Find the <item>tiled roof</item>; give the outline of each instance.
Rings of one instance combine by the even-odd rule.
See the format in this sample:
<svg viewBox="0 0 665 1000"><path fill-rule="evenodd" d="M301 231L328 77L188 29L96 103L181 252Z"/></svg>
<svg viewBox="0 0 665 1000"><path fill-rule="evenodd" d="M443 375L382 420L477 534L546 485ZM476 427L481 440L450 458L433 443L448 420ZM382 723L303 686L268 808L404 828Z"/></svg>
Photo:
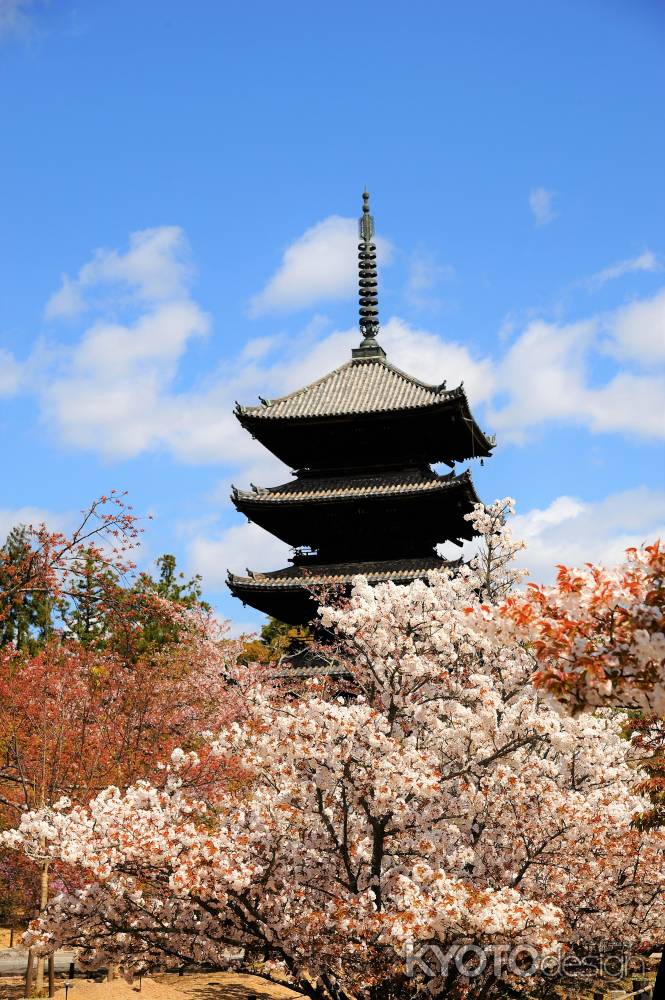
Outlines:
<svg viewBox="0 0 665 1000"><path fill-rule="evenodd" d="M323 565L297 565L274 571L263 573L256 572L246 576L239 576L229 573L228 582L231 588L250 589L308 589L319 586L332 586L348 584L358 575L365 576L371 584L389 581L406 583L416 579L426 577L427 573L458 564L435 556L421 558L373 562L352 562Z"/></svg>
<svg viewBox="0 0 665 1000"><path fill-rule="evenodd" d="M348 680L353 676L339 664L332 663L328 664L305 663L297 665L282 664L274 670L274 677L282 681L297 680L307 680L316 677L325 677Z"/></svg>
<svg viewBox="0 0 665 1000"><path fill-rule="evenodd" d="M273 668L273 677L282 680L289 680L308 679L314 677L324 677L351 679L351 675L345 667L332 656L306 648L292 655L283 657Z"/></svg>
<svg viewBox="0 0 665 1000"><path fill-rule="evenodd" d="M280 486L265 488L256 488L252 491L241 491L234 488L233 499L255 503L290 503L308 500L349 499L387 495L406 495L427 492L453 490L469 486L475 496L469 471L457 476L452 474L441 476L428 469L406 469L408 470L387 471L373 474L338 476L333 478L323 477L302 477Z"/></svg>
<svg viewBox="0 0 665 1000"><path fill-rule="evenodd" d="M269 419L331 416L381 411L410 409L428 406L446 399L464 395L462 387L447 391L444 385L428 385L404 373L382 358L351 360L318 380L284 397L264 401L258 406L246 407L238 406L236 411L239 417Z"/></svg>

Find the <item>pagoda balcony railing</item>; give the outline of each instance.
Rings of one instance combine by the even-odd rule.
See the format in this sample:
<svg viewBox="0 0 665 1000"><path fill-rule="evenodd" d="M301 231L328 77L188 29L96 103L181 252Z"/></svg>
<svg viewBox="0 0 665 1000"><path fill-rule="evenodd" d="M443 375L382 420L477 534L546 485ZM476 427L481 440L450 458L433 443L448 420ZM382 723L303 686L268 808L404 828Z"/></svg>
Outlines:
<svg viewBox="0 0 665 1000"><path fill-rule="evenodd" d="M297 565L305 564L318 558L318 549L305 546L302 547L296 547L291 550L292 554L289 559L292 564Z"/></svg>

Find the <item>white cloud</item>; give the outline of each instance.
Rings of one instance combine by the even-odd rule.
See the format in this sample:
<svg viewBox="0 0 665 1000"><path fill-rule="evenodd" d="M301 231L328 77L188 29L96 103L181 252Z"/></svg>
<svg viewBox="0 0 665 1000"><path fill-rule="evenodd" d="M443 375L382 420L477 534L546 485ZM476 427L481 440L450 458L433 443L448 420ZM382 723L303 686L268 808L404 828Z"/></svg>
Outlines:
<svg viewBox="0 0 665 1000"><path fill-rule="evenodd" d="M639 436L665 440L665 378L657 375L638 375L622 372L613 377L606 385L600 388L587 390L585 400L585 411L591 431L601 433L613 432L632 433Z"/></svg>
<svg viewBox="0 0 665 1000"><path fill-rule="evenodd" d="M244 576L247 568L256 571L272 570L288 565L290 547L253 523L248 522L241 524L235 524L217 536L212 538L199 535L192 540L188 547L188 565L192 572L201 574L205 585L209 587L222 586L226 581L227 570Z"/></svg>
<svg viewBox="0 0 665 1000"><path fill-rule="evenodd" d="M607 329L611 339L608 349L620 359L631 359L647 365L665 362L665 287L651 298L636 301L618 309L608 317Z"/></svg>
<svg viewBox="0 0 665 1000"><path fill-rule="evenodd" d="M592 290L600 288L608 282L622 277L627 274L641 271L652 272L659 270L660 266L656 256L651 251L647 250L639 256L621 261L594 274L584 283Z"/></svg>
<svg viewBox="0 0 665 1000"><path fill-rule="evenodd" d="M19 390L21 383L23 374L21 365L17 362L10 352L3 348L0 348L0 397L8 397L13 395Z"/></svg>
<svg viewBox="0 0 665 1000"><path fill-rule="evenodd" d="M467 348L453 341L442 340L439 336L428 331L412 327L400 318L392 317L381 330L380 339L392 364L426 382L435 384L445 379L448 387L452 388L463 382L470 399L475 403L486 402L494 392L496 385L492 361L487 358L477 360L473 358Z"/></svg>
<svg viewBox="0 0 665 1000"><path fill-rule="evenodd" d="M142 315L130 328L119 324L101 322L92 326L85 334L77 349L74 359L74 369L85 377L105 378L112 382L120 377L125 378L138 368L142 368L149 363L167 376L172 374L190 339L207 332L208 321L196 304L186 300L165 303Z"/></svg>
<svg viewBox="0 0 665 1000"><path fill-rule="evenodd" d="M531 428L548 421L557 420L578 420L584 417L582 402L587 392L585 364L586 354L597 329L597 323L592 320L560 327L538 320L530 323L497 366L498 388L507 401L501 406L493 405L490 411L490 423L509 440L521 441Z"/></svg>
<svg viewBox="0 0 665 1000"><path fill-rule="evenodd" d="M131 234L128 251L100 250L80 270L74 282L67 279L48 307L50 316L70 316L84 308L93 311L93 320L73 347L61 349L56 360L49 354L34 380L45 416L65 444L92 451L108 458L131 458L150 450L167 450L183 461L201 462L238 459L255 454L259 446L240 431L232 413L234 392L251 374L251 369L226 373L199 391L176 391L175 386L183 356L193 340L207 336L210 321L188 292L192 274L185 237L180 228L168 226ZM135 315L121 323L115 316L129 307Z"/></svg>
<svg viewBox="0 0 665 1000"><path fill-rule="evenodd" d="M580 566L589 561L611 566L621 561L627 548L665 537L665 491L650 489L644 486L614 494L596 502L587 502L568 496L557 497L546 509L534 509L515 517L513 524L514 536L527 542L527 548L520 556L520 563L530 569L530 579L537 583L554 581L557 564Z"/></svg>
<svg viewBox="0 0 665 1000"><path fill-rule="evenodd" d="M44 315L47 320L51 320L59 318L71 318L84 311L85 305L79 285L76 281L73 281L64 273L61 279L61 287L51 295L44 309Z"/></svg>
<svg viewBox="0 0 665 1000"><path fill-rule="evenodd" d="M96 250L91 260L82 267L74 280L63 274L61 288L50 297L45 309L45 317L50 320L77 316L86 308L94 305L104 287L113 286L116 299L118 286L122 287L125 295L138 302L149 303L186 297L192 274L188 245L182 229L176 226L162 226L135 232L130 235L129 249L124 253L105 248Z"/></svg>
<svg viewBox="0 0 665 1000"><path fill-rule="evenodd" d="M32 506L24 506L15 508L0 508L0 545L1 547L12 528L23 525L36 527L44 523L51 531L65 531L71 525L72 519L71 515L55 512L45 509Z"/></svg>
<svg viewBox="0 0 665 1000"><path fill-rule="evenodd" d="M65 442L80 447L91 448L112 457L129 457L177 437L179 426L185 417L183 400L168 397L168 390L177 370L177 364L191 338L207 334L208 320L193 302L174 302L160 305L130 325L99 323L88 329L72 353L66 370L44 389L43 400L47 415L56 423Z"/></svg>
<svg viewBox="0 0 665 1000"><path fill-rule="evenodd" d="M665 291L650 299L635 303L604 316L573 324L559 325L538 320L531 322L495 367L497 394L489 409L489 425L498 431L502 440L524 442L532 429L547 423L560 422L586 427L597 433L617 432L657 439L665 439L665 380L659 372L636 373L620 369L603 383L593 382L591 375L593 352L603 350L633 358L655 362L664 359L660 339L665 301ZM604 330L610 335L610 340L603 339Z"/></svg>
<svg viewBox="0 0 665 1000"><path fill-rule="evenodd" d="M538 226L546 225L556 217L556 213L554 212L553 203L556 193L541 186L532 189L529 194L529 205L535 221Z"/></svg>
<svg viewBox="0 0 665 1000"><path fill-rule="evenodd" d="M357 287L357 254L358 232L356 219L332 215L308 229L285 250L280 267L260 292L252 298L249 309L250 315L254 317L267 313L295 311L322 301L338 299L350 296ZM392 248L388 241L379 237L376 241L379 264L390 263Z"/></svg>

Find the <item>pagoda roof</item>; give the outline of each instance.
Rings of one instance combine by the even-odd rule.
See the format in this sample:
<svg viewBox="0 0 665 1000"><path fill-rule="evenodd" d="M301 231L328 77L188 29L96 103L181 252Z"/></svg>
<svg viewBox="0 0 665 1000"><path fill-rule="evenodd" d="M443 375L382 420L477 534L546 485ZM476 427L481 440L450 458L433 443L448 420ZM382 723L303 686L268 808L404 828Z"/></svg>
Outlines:
<svg viewBox="0 0 665 1000"><path fill-rule="evenodd" d="M331 658L319 657L311 654L309 650L304 650L303 652L292 657L284 657L272 671L274 677L278 680L284 682L290 682L302 681L317 677L341 680L351 680L353 675L344 666L340 661Z"/></svg>
<svg viewBox="0 0 665 1000"><path fill-rule="evenodd" d="M391 364L383 357L374 356L367 358L354 358L316 381L283 397L262 401L260 405L247 407L237 405L236 412L240 419L281 420L334 417L367 413L417 409L461 397L467 401L462 385L448 391L444 383L437 385L427 384L405 373Z"/></svg>
<svg viewBox="0 0 665 1000"><path fill-rule="evenodd" d="M333 563L302 563L271 572L260 573L248 570L246 577L228 573L227 584L233 595L244 603L289 624L304 624L316 617L317 590L336 589L348 593L355 577L364 576L371 585L393 581L404 585L418 579L426 580L432 572L459 566L461 560L449 561L433 554L414 558L406 558L381 561L352 561Z"/></svg>
<svg viewBox="0 0 665 1000"><path fill-rule="evenodd" d="M424 578L431 572L458 565L460 561L450 561L434 555L416 558L366 562L350 562L320 565L297 565L270 572L248 572L247 577L228 573L228 585L233 591L310 589L316 587L348 585L358 576L365 576L371 584L392 581L398 583L407 583L420 578Z"/></svg>
<svg viewBox="0 0 665 1000"><path fill-rule="evenodd" d="M339 475L335 477L304 476L279 486L266 488L255 488L251 491L233 490L233 499L238 509L255 505L275 505L362 499L384 496L405 496L462 489L470 493L470 502L479 502L468 470L459 475L449 474L445 476L438 475L430 469L407 469L382 471L370 474L354 475Z"/></svg>

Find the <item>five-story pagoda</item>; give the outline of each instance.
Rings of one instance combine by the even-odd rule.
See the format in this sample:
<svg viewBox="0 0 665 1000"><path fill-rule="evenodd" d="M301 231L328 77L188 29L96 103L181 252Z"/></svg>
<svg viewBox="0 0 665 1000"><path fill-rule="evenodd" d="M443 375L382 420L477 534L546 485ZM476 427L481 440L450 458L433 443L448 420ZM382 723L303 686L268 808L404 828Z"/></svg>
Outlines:
<svg viewBox="0 0 665 1000"><path fill-rule="evenodd" d="M390 580L406 584L448 564L435 550L438 543L472 538L473 530L464 516L478 499L469 473L438 475L430 465L443 463L453 470L456 462L489 456L495 442L481 431L472 416L462 384L454 389L423 383L391 365L376 338L379 331L374 223L365 191L360 227L359 258L360 326L362 340L349 361L318 380L286 396L247 407L237 405L235 413L243 427L293 470L295 478L284 485L243 491L233 488L232 503L251 520L294 548L290 567L269 572L251 572L244 577L229 573L228 584L233 594L245 603L290 625L311 622L317 609L312 596L325 587L348 588L354 576L362 574L372 583Z"/></svg>

